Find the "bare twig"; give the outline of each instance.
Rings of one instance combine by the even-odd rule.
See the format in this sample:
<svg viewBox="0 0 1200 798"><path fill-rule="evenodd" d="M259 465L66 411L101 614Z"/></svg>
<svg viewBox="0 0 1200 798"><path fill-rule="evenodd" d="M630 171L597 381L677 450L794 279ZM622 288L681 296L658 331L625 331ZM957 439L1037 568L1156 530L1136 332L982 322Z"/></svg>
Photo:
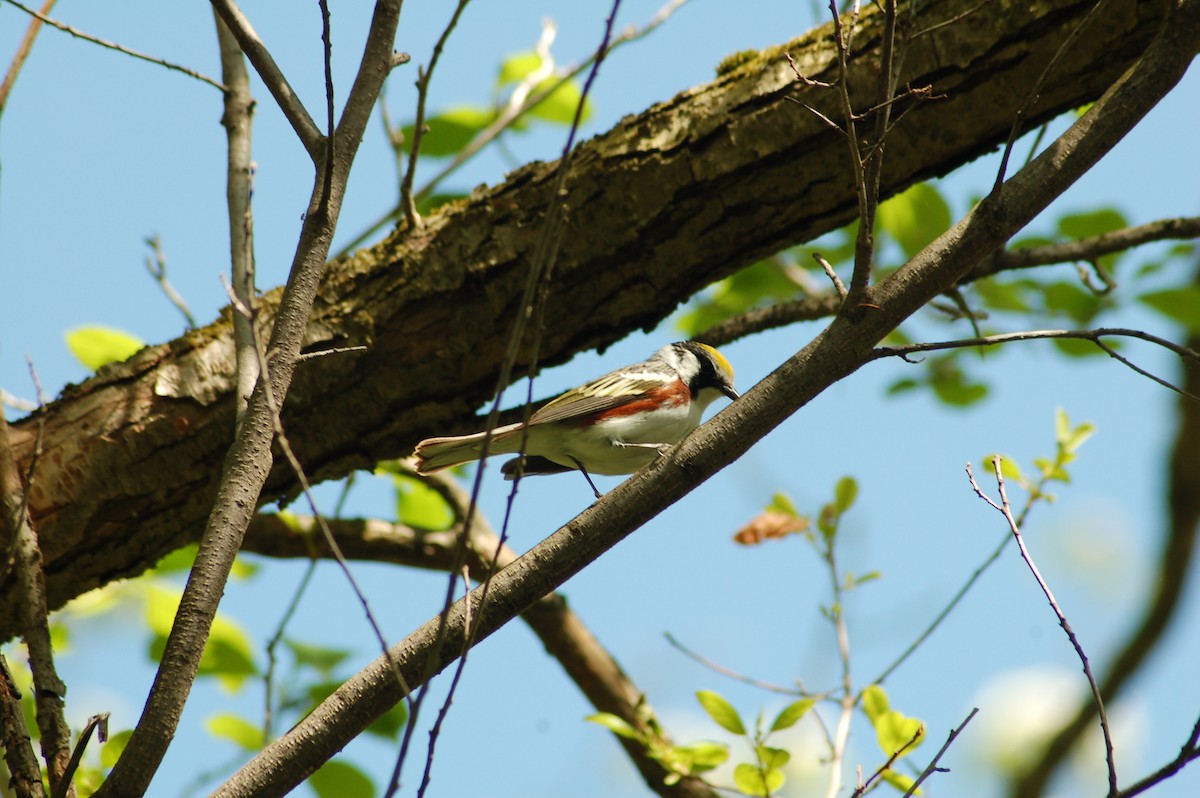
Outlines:
<svg viewBox="0 0 1200 798"><path fill-rule="evenodd" d="M432 195L440 184L537 105L590 67L594 59L594 55L566 71L559 79L538 90L521 96L518 103L508 103L495 120L482 130L444 167L414 193L414 200L418 202ZM674 13L689 0L668 0L647 24L639 28L626 30L613 38L605 55L622 45L640 40L661 26ZM387 224L403 216L403 205L398 203L354 237L335 253L335 258L345 257Z"/></svg>
<svg viewBox="0 0 1200 798"><path fill-rule="evenodd" d="M706 668L725 677L771 692L794 696L806 696L811 695L802 689L780 685L751 677L721 665L692 650L683 644L669 632L663 632L664 637L670 645L689 658ZM812 696L817 699L823 696Z"/></svg>
<svg viewBox="0 0 1200 798"><path fill-rule="evenodd" d="M1016 341L1051 339L1064 340L1086 340L1094 343L1107 354L1141 375L1183 396L1200 402L1200 397L1174 385L1136 365L1103 342L1104 337L1129 337L1147 341L1169 350L1184 359L1200 363L1200 354L1188 348L1141 330L1126 328L1098 328L1093 330L1040 330L1003 334L951 341L923 343L891 347L880 347L875 350L875 359L895 356L904 357L919 352L982 346L993 346Z"/></svg>
<svg viewBox="0 0 1200 798"><path fill-rule="evenodd" d="M9 439L9 427L6 419L0 413L0 495L2 499L4 538L12 541L12 567L15 574L15 588L22 597L21 632L27 647L34 683L35 708L43 759L46 763L51 790L58 791L70 756L70 734L63 710L66 686L57 674L49 630L43 561L37 534L29 517L25 497L30 488L29 480L23 481L16 465Z"/></svg>
<svg viewBox="0 0 1200 798"><path fill-rule="evenodd" d="M1182 746L1177 757L1153 773L1117 793L1118 798L1132 798L1172 777L1190 763L1200 759L1200 718L1198 718L1188 738Z"/></svg>
<svg viewBox="0 0 1200 798"><path fill-rule="evenodd" d="M224 110L221 121L227 136L226 182L226 202L230 235L231 291L234 308L233 321L237 384L235 396L236 419L241 422L259 376L258 361L254 353L253 310L256 300L252 202L253 198L252 124L255 102L250 92L249 77L239 42L214 7L214 17L223 78L229 88L224 97Z"/></svg>
<svg viewBox="0 0 1200 798"><path fill-rule="evenodd" d="M58 21L15 0L2 0L45 23L78 38L166 68L170 70L177 71L208 84L221 91L225 91L226 87L209 77L195 70L152 56L127 48L119 44L91 35L71 26Z"/></svg>
<svg viewBox="0 0 1200 798"><path fill-rule="evenodd" d="M43 17L48 14L55 4L56 0L45 0L43 6L31 21L14 55L9 67L3 79L0 83L0 116L2 116L9 96L19 74L32 49L35 40L43 22Z"/></svg>
<svg viewBox="0 0 1200 798"><path fill-rule="evenodd" d="M276 63L268 50L234 0L211 0L213 7L234 35L240 46L279 106L311 158L316 162L324 157L322 142L324 137Z"/></svg>
<svg viewBox="0 0 1200 798"><path fill-rule="evenodd" d="M1005 145L993 187L993 191L997 190L1005 178L1008 162L1015 143L1022 131L1022 125L1026 116L1040 99L1041 89L1049 75L1059 61L1069 50L1093 18L1097 17L1109 0L1097 0L1095 5L1063 41L1027 94L1024 101L1014 117L1008 139Z"/></svg>
<svg viewBox="0 0 1200 798"><path fill-rule="evenodd" d="M924 734L924 725L917 728L910 739L899 748L891 753L886 761L874 771L870 777L863 783L860 778L860 784L853 792L851 798L860 798L877 782L884 772L889 771L898 759L907 751L919 742Z"/></svg>
<svg viewBox="0 0 1200 798"><path fill-rule="evenodd" d="M961 725L951 731L946 741L933 758L930 763L909 788L906 792L904 798L908 798L916 793L920 785L931 775L935 772L945 772L946 769L938 767L938 762L954 741L970 722L978 712L978 708L973 708Z"/></svg>
<svg viewBox="0 0 1200 798"><path fill-rule="evenodd" d="M409 144L409 158L401 186L400 206L409 225L413 227L419 226L421 221L416 209L415 199L413 195L413 184L417 162L424 133L426 106L431 77L449 37L456 26L469 0L458 0L452 16L436 42L427 67L418 68L418 78L416 84L418 91L416 118L414 123L412 140Z"/></svg>
<svg viewBox="0 0 1200 798"><path fill-rule="evenodd" d="M1110 798L1117 794L1118 786L1110 727L1100 690L1092 672L1088 658L1061 608L1028 551L1018 524L1012 512L1001 469L1001 457L997 455L991 460L1000 496L999 505L983 492L975 480L969 463L966 470L971 484L976 494L1004 516L1022 557L1046 598L1081 662L1083 670L1092 693L1105 743Z"/></svg>
<svg viewBox="0 0 1200 798"><path fill-rule="evenodd" d="M0 745L4 750L4 759L10 775L9 787L14 790L17 798L45 798L45 791L41 776L41 772L24 719L19 692L8 668L6 659L0 653Z"/></svg>
<svg viewBox="0 0 1200 798"><path fill-rule="evenodd" d="M162 246L161 238L156 234L143 240L151 250L151 255L146 257L144 262L147 270L171 303L185 318L187 329L195 329L197 324L186 302L167 277L167 265L165 253Z"/></svg>
<svg viewBox="0 0 1200 798"><path fill-rule="evenodd" d="M1200 237L1200 216L1159 220L1146 224L1127 228L1075 241L1037 246L1005 249L988 258L966 276L963 282L971 281L1003 271L1079 261L1093 262L1103 256L1153 242L1171 239L1186 239Z"/></svg>
<svg viewBox="0 0 1200 798"><path fill-rule="evenodd" d="M54 798L65 798L68 793L73 776L82 760L83 755L94 731L97 733L97 738L100 743L106 742L108 735L108 726L109 712L91 716L88 720L80 735L63 775L63 777L54 793Z"/></svg>

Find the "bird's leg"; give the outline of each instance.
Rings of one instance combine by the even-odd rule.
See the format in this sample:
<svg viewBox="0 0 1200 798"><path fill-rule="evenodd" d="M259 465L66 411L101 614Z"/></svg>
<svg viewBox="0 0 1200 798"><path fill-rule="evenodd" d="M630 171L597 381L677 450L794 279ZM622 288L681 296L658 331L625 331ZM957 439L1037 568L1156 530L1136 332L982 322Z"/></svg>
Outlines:
<svg viewBox="0 0 1200 798"><path fill-rule="evenodd" d="M574 462L579 471L582 473L595 495L595 499L600 499L602 495L600 491L596 487L592 481L587 471L583 465L578 459L571 457L570 459Z"/></svg>
<svg viewBox="0 0 1200 798"><path fill-rule="evenodd" d="M671 450L671 444L667 443L636 443L615 440L610 443L614 448L640 448L655 449L660 457L664 456Z"/></svg>

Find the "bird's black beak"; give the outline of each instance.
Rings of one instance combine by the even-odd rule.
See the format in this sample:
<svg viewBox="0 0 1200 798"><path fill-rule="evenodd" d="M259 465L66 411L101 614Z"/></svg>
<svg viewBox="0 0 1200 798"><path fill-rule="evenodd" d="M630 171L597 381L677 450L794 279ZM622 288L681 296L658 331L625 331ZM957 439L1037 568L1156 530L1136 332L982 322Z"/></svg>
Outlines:
<svg viewBox="0 0 1200 798"><path fill-rule="evenodd" d="M720 392L732 400L736 400L740 398L740 394L730 385L721 385L719 388Z"/></svg>

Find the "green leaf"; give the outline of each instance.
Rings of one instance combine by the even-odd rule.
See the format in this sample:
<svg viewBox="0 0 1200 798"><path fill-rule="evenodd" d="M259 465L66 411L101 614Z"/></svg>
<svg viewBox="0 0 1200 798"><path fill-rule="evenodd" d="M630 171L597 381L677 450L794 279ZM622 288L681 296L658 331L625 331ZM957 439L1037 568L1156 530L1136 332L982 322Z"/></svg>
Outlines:
<svg viewBox="0 0 1200 798"><path fill-rule="evenodd" d="M367 727L366 733L385 739L397 739L408 721L408 706L404 701L400 701L391 709L380 716Z"/></svg>
<svg viewBox="0 0 1200 798"><path fill-rule="evenodd" d="M212 624L208 641L201 658L198 674L202 676L216 676L227 690L235 690L241 687L247 677L258 674L254 663L252 646L249 637L239 625L222 614L218 614ZM153 636L150 645L150 657L156 661L161 657L177 611L181 595L179 591L158 586L149 586L146 591L146 622Z"/></svg>
<svg viewBox="0 0 1200 798"><path fill-rule="evenodd" d="M223 712L212 715L205 719L204 724L209 733L218 738L229 740L247 751L259 751L264 744L263 729L232 713Z"/></svg>
<svg viewBox="0 0 1200 798"><path fill-rule="evenodd" d="M577 109L582 98L581 86L574 80L567 80L557 87L546 97L531 108L528 115L547 121L563 125L569 125L573 123ZM549 77L534 88L534 94L550 88L562 79L557 77ZM585 102L580 118L580 125L589 120L594 112L590 100Z"/></svg>
<svg viewBox="0 0 1200 798"><path fill-rule="evenodd" d="M1060 353L1068 357L1077 358L1104 356L1108 353L1091 341L1079 339L1053 338L1051 343ZM1110 348L1115 348L1116 341L1109 343Z"/></svg>
<svg viewBox="0 0 1200 798"><path fill-rule="evenodd" d="M911 258L950 227L952 219L949 207L938 190L928 183L920 183L880 204L878 208L878 220L881 226L900 246L907 260Z"/></svg>
<svg viewBox="0 0 1200 798"><path fill-rule="evenodd" d="M311 644L288 638L284 638L283 642L287 646L298 665L310 667L323 675L327 676L350 655L350 651Z"/></svg>
<svg viewBox="0 0 1200 798"><path fill-rule="evenodd" d="M99 325L89 325L80 327L67 331L64 337L69 350L85 367L94 371L109 363L123 361L130 357L144 347L144 342L130 333Z"/></svg>
<svg viewBox="0 0 1200 798"><path fill-rule="evenodd" d="M475 136L495 119L495 112L486 108L474 106L456 106L426 120L426 131L422 138L420 154L432 157L443 157L455 155L463 149ZM403 127L404 145L405 152L410 150L415 128L410 124Z"/></svg>
<svg viewBox="0 0 1200 798"><path fill-rule="evenodd" d="M930 360L929 383L938 399L949 405L960 407L968 406L982 400L988 393L987 385L971 381L957 363L957 359L951 356Z"/></svg>
<svg viewBox="0 0 1200 798"><path fill-rule="evenodd" d="M789 752L783 749L760 745L756 747L756 756L763 769L771 770L783 768L790 761L791 755Z"/></svg>
<svg viewBox="0 0 1200 798"><path fill-rule="evenodd" d="M1101 208L1096 210L1080 213L1063 215L1058 221L1058 230L1061 235L1067 238L1076 240L1100 235L1127 227L1128 223L1124 215L1114 208Z"/></svg>
<svg viewBox="0 0 1200 798"><path fill-rule="evenodd" d="M889 701L885 689L877 685L871 685L864 689L861 695L861 705L868 718L873 723L890 709Z"/></svg>
<svg viewBox="0 0 1200 798"><path fill-rule="evenodd" d="M1073 282L1055 282L1043 286L1043 298L1047 310L1064 316L1081 325L1089 323L1098 313L1101 308L1100 298L1090 291Z"/></svg>
<svg viewBox="0 0 1200 798"><path fill-rule="evenodd" d="M881 778L897 790L903 795L908 793L915 781L914 779L907 775L889 769L881 772ZM918 789L912 794L917 795L924 795L923 790Z"/></svg>
<svg viewBox="0 0 1200 798"><path fill-rule="evenodd" d="M543 61L542 57L534 51L528 50L507 56L501 63L496 82L497 88L506 85L504 84L519 82L542 67Z"/></svg>
<svg viewBox="0 0 1200 798"><path fill-rule="evenodd" d="M393 483L396 489L397 517L400 522L419 529L434 530L448 529L454 520L454 514L444 498L429 486L414 478L406 475L393 475Z"/></svg>
<svg viewBox="0 0 1200 798"><path fill-rule="evenodd" d="M782 709L775 718L770 727L771 732L783 730L795 725L815 704L815 700L811 698L803 698L792 703Z"/></svg>
<svg viewBox="0 0 1200 798"><path fill-rule="evenodd" d="M795 517L800 517L798 510L790 498L784 493L777 492L772 497L771 501L765 509L768 512L778 512Z"/></svg>
<svg viewBox="0 0 1200 798"><path fill-rule="evenodd" d="M896 711L888 711L873 723L881 750L889 757L895 755L902 757L909 754L923 742L924 734L924 725L917 719L908 717Z"/></svg>
<svg viewBox="0 0 1200 798"><path fill-rule="evenodd" d="M110 734L106 742L102 744L100 751L100 758L101 766L106 769L112 768L123 752L132 734L132 730L124 730L114 734Z"/></svg>
<svg viewBox="0 0 1200 798"><path fill-rule="evenodd" d="M685 754L690 760L690 767L689 772L693 774L699 773L716 768L729 759L729 746L714 742L701 742L686 746L679 746L675 749Z"/></svg>
<svg viewBox="0 0 1200 798"><path fill-rule="evenodd" d="M1025 283L1007 281L1003 282L995 279L983 279L972 284L972 289L985 307L991 310L1023 313L1032 310L1026 298L1028 287Z"/></svg>
<svg viewBox="0 0 1200 798"><path fill-rule="evenodd" d="M309 777L307 781L319 798L374 798L376 791L372 780L357 767L342 760L330 760Z"/></svg>
<svg viewBox="0 0 1200 798"><path fill-rule="evenodd" d="M642 734L625 720L615 715L605 712L599 712L586 717L585 720L601 725L620 737L637 741L644 742L644 738Z"/></svg>
<svg viewBox="0 0 1200 798"><path fill-rule="evenodd" d="M1002 477L1007 480L1020 482L1024 482L1025 478L1017 462L1011 458L1000 454L1000 468ZM991 464L994 455L989 455L980 462Z"/></svg>
<svg viewBox="0 0 1200 798"><path fill-rule="evenodd" d="M156 564L155 570L162 574L178 573L188 571L193 565L198 548L197 544L189 544L166 555Z"/></svg>
<svg viewBox="0 0 1200 798"><path fill-rule="evenodd" d="M1151 292L1140 295L1136 299L1172 321L1182 324L1190 331L1195 332L1200 331L1200 286L1188 285L1175 288Z"/></svg>
<svg viewBox="0 0 1200 798"><path fill-rule="evenodd" d="M698 701L713 721L726 730L732 733L741 735L746 733L745 725L737 712L729 702L721 696L713 691L702 690L695 693Z"/></svg>
<svg viewBox="0 0 1200 798"><path fill-rule="evenodd" d="M734 774L734 784L743 793L753 796L769 796L781 787L785 780L782 770L767 770L765 781L759 768L752 764L742 763L735 767Z"/></svg>
<svg viewBox="0 0 1200 798"><path fill-rule="evenodd" d="M835 488L835 496L834 503L840 513L844 513L851 508L855 501L858 493L858 486L856 480L852 477L847 476L840 478Z"/></svg>

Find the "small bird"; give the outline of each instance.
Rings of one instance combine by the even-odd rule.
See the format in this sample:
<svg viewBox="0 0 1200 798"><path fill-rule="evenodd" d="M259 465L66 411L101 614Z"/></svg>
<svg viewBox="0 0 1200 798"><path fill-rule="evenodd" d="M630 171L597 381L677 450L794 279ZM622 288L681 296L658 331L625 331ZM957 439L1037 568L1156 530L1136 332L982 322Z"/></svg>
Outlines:
<svg viewBox="0 0 1200 798"><path fill-rule="evenodd" d="M515 423L494 429L488 454L517 454L524 440L524 457L511 458L501 469L508 480L521 475L562 473L574 470L582 472L598 499L600 495L589 474L627 475L654 461L698 426L704 410L721 394L735 401L740 396L733 386L734 373L727 359L711 346L693 342L676 342L663 347L646 360L617 370L564 393L533 413L527 424ZM415 449L418 473L425 474L480 459L485 432L461 436L426 438Z"/></svg>

